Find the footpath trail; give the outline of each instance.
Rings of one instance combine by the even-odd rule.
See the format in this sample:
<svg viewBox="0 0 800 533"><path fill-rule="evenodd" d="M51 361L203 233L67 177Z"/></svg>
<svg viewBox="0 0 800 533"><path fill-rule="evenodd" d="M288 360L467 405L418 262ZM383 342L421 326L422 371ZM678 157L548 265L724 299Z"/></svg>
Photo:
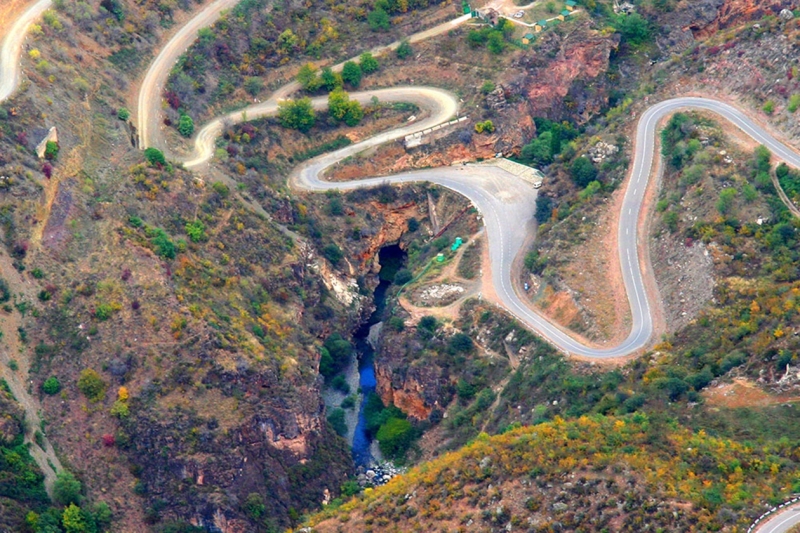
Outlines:
<svg viewBox="0 0 800 533"><path fill-rule="evenodd" d="M45 438L41 448L35 441L35 432L41 429L40 406L29 390L29 382L24 376L28 376L29 362L27 357L20 357L21 351L17 341L20 318L16 313L3 319L0 329L3 333L0 343L0 375L6 382L15 398L25 411L26 425L25 442L30 444L29 452L45 476L45 489L51 495L57 472L61 470L62 466L49 440ZM2 37L0 48L0 103L5 102L16 90L21 80L20 57L29 27L52 5L52 0L38 0L30 5L11 26L7 34ZM0 272L15 292L25 294L26 290L26 282L11 264L10 258L3 256L0 260ZM12 359L17 361L19 367L17 371L10 370L9 363ZM28 300L35 301L35 297L31 293L26 295Z"/></svg>

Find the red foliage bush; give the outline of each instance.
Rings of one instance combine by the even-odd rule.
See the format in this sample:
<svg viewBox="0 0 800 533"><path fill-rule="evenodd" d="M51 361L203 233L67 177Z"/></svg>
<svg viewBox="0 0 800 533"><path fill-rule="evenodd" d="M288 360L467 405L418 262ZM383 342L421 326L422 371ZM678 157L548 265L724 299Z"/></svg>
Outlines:
<svg viewBox="0 0 800 533"><path fill-rule="evenodd" d="M115 446L115 436L111 434L104 434L102 437L102 441L104 446L107 447L111 447Z"/></svg>
<svg viewBox="0 0 800 533"><path fill-rule="evenodd" d="M124 281L128 281L130 279L131 275L131 270L128 268L124 268L121 275L121 279Z"/></svg>
<svg viewBox="0 0 800 533"><path fill-rule="evenodd" d="M179 96L175 93L171 91L167 91L165 94L165 97L168 103L173 109L177 110L181 105L181 101Z"/></svg>
<svg viewBox="0 0 800 533"><path fill-rule="evenodd" d="M48 180L52 177L53 170L53 167L51 163L47 162L45 162L42 166L42 172Z"/></svg>

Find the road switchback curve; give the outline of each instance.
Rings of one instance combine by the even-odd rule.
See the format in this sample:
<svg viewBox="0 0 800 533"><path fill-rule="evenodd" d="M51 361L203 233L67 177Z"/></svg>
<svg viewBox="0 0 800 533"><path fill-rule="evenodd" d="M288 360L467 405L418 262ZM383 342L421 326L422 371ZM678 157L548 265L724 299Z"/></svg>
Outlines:
<svg viewBox="0 0 800 533"><path fill-rule="evenodd" d="M647 244L639 235L638 224L648 184L655 164L659 162L655 140L658 122L679 110L690 109L710 111L727 120L788 164L800 169L800 156L733 106L709 98L687 97L665 100L648 108L638 120L632 167L624 196L618 229L618 253L633 323L627 338L614 347L599 347L586 344L532 308L515 292L511 277L512 264L521 251L533 222L536 192L530 184L496 167L485 165L465 165L408 172L396 175L344 182L327 182L322 177L324 171L346 158L373 147L425 129L453 118L458 110L458 98L450 92L428 87L396 87L396 88L354 93L351 97L364 103L375 97L383 101L409 101L430 110L429 119L376 135L369 139L308 161L294 171L289 180L294 189L316 192L335 190L345 191L388 183L395 184L427 181L447 187L468 197L482 213L487 229L493 286L502 304L521 322L567 354L600 359L631 355L647 347L654 335L653 303L646 289L639 250ZM196 139L193 157L184 165L195 168L204 164L213 156L214 140L221 132L223 122L235 123L276 113L278 104L268 101L213 121L201 130ZM315 98L312 103L319 109L326 105L325 98Z"/></svg>
<svg viewBox="0 0 800 533"><path fill-rule="evenodd" d="M9 31L2 40L0 47L0 103L9 98L19 86L21 75L20 63L22 47L29 28L52 4L52 0L39 0L33 4L14 22Z"/></svg>

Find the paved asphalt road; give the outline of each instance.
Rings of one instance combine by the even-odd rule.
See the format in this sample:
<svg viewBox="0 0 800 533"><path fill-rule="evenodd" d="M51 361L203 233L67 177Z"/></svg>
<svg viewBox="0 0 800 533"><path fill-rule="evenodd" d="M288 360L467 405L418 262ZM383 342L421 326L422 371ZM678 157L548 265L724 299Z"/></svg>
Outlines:
<svg viewBox="0 0 800 533"><path fill-rule="evenodd" d="M0 49L0 102L4 101L13 94L19 84L20 78L20 57L22 48L29 26L43 14L52 4L52 0L39 0L30 6L15 22L3 39Z"/></svg>
<svg viewBox="0 0 800 533"><path fill-rule="evenodd" d="M800 504L796 504L788 507L772 516L771 518L765 521L755 528L754 533L788 533L794 527L800 525Z"/></svg>
<svg viewBox="0 0 800 533"><path fill-rule="evenodd" d="M322 191L332 189L345 190L385 183L400 183L414 181L429 181L443 185L467 196L483 214L488 232L493 283L498 296L508 310L528 326L564 352L592 358L606 358L627 355L646 347L653 335L651 304L645 289L637 248L639 240L637 225L647 185L655 159L655 144L656 126L659 120L681 109L700 109L714 112L728 120L787 163L800 168L800 156L778 141L734 107L711 99L686 97L663 101L647 109L638 122L633 168L623 201L619 229L619 256L632 317L632 328L627 338L617 346L605 348L588 346L573 338L561 328L527 306L515 292L511 280L511 265L520 252L532 222L536 192L529 184L499 169L482 165L470 165L411 172L389 177L338 183L325 182L320 177L325 169L347 157L391 139L391 131L308 162L296 170L290 179L294 187L307 190ZM508 191L509 187L497 184L498 179L511 184L512 197L497 197L497 191ZM413 95L416 88L396 88ZM417 131L424 128L417 125Z"/></svg>

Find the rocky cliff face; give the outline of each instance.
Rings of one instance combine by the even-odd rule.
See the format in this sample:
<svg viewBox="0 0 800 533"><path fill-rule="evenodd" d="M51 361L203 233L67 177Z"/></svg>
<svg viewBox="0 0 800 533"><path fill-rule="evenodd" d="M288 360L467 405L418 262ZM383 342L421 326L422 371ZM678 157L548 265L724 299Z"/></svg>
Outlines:
<svg viewBox="0 0 800 533"><path fill-rule="evenodd" d="M619 45L619 36L614 34L606 36L584 27L563 36L553 31L543 33L539 49L536 54L521 55L514 66L526 72L515 80L512 89L526 99L528 113L531 117L542 116L554 119L570 117L580 123L586 121L607 104L610 89L606 76L612 51Z"/></svg>
<svg viewBox="0 0 800 533"><path fill-rule="evenodd" d="M791 0L703 0L699 2L683 2L678 13L678 20L673 23L691 31L697 40L708 38L718 31L753 20L759 19L770 14L776 15L784 8L792 9L797 4Z"/></svg>
<svg viewBox="0 0 800 533"><path fill-rule="evenodd" d="M128 454L141 467L139 492L144 493L152 509L163 508L168 510L163 514L204 526L213 525L226 533L252 532L253 524L242 517L242 512L254 518L245 503L255 495L264 509L262 515L277 526L288 526L285 518L288 507L300 510L319 506L326 490L337 492L352 467L346 443L329 430L324 419L317 380L283 379L278 372L241 370L232 373L216 367L207 374L204 385L220 390L224 397L236 397L235 410L241 413L242 423L232 424L220 415L210 417L178 408L172 409L168 417L155 415L138 404L133 408L140 414L125 424L125 432L129 437Z"/></svg>

